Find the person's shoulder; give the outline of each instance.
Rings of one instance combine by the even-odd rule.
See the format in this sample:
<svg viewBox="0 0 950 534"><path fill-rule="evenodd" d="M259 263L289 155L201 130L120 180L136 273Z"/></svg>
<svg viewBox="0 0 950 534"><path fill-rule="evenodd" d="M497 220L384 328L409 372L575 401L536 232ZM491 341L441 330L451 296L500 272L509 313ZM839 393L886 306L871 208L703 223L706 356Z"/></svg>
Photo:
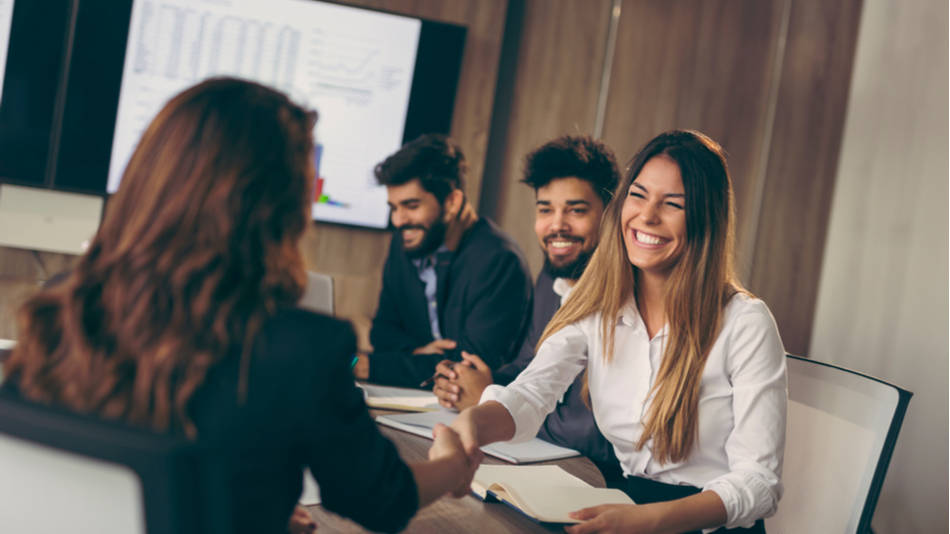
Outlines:
<svg viewBox="0 0 950 534"><path fill-rule="evenodd" d="M730 300L725 309L723 324L723 331L728 333L733 340L766 338L775 339L777 343L781 344L778 326L772 314L764 301L750 294L743 292L738 292Z"/></svg>
<svg viewBox="0 0 950 534"><path fill-rule="evenodd" d="M266 321L262 329L262 333L269 345L277 345L281 347L328 347L336 345L353 343L355 339L352 326L349 322L315 312L294 307L286 307L280 309Z"/></svg>
<svg viewBox="0 0 950 534"><path fill-rule="evenodd" d="M297 307L292 307L288 306L278 309L276 313L268 319L266 324L273 328L296 328L302 326L313 328L339 329L350 327L347 321L316 312Z"/></svg>
<svg viewBox="0 0 950 534"><path fill-rule="evenodd" d="M744 291L740 291L731 297L725 308L725 317L726 321L741 319L747 321L755 321L774 322L773 317L766 303L762 300Z"/></svg>

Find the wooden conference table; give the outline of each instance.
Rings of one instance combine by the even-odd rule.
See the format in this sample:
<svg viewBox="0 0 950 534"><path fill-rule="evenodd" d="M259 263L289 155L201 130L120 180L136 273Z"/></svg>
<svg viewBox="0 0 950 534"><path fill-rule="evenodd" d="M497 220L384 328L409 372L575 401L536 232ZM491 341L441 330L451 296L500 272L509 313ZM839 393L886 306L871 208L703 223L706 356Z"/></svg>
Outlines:
<svg viewBox="0 0 950 534"><path fill-rule="evenodd" d="M499 503L485 503L471 495L458 499L446 496L419 511L403 532L422 534L439 534L443 533L460 534L530 533L564 532L562 528L545 527L527 518L509 506ZM426 460L431 440L380 425L381 432L395 444L402 458L407 461ZM318 525L317 534L344 533L363 533L368 532L356 523L327 511L319 505L307 506ZM570 473L597 487L605 487L604 478L591 461L584 456L543 463L558 465ZM503 464L508 463L487 455L482 463ZM374 416L393 412L370 410Z"/></svg>

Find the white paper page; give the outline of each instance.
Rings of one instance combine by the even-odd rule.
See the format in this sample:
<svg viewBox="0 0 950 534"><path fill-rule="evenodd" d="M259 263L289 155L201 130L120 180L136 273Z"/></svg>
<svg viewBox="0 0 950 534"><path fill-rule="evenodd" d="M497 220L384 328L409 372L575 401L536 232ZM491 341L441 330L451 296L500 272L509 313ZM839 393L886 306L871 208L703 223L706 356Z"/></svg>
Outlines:
<svg viewBox="0 0 950 534"><path fill-rule="evenodd" d="M371 406L401 406L410 407L420 411L433 411L441 409L436 397L431 391L416 390L408 388L403 388L365 384L357 384L364 392L367 404Z"/></svg>
<svg viewBox="0 0 950 534"><path fill-rule="evenodd" d="M487 454L516 463L544 461L566 458L581 455L578 451L555 445L537 438L518 443L503 442L493 443L481 448ZM457 417L457 413L444 410L430 412L379 416L375 419L384 425L391 421L403 426L412 426L415 430L406 430L431 439L431 429L438 423L449 425Z"/></svg>

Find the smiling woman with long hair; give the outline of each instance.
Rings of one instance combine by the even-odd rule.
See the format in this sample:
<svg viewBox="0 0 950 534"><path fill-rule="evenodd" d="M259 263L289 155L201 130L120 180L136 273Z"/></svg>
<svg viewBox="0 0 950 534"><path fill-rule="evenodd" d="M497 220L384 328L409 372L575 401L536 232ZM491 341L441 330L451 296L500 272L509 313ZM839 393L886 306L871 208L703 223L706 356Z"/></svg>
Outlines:
<svg viewBox="0 0 950 534"><path fill-rule="evenodd" d="M130 161L100 229L73 272L58 285L40 292L26 303L19 316L19 342L4 369L8 379L4 387L25 398L155 431L201 440L220 449L232 471L233 525L241 532L284 532L301 487L302 467L309 466L321 487L324 506L376 530L395 530L405 524L418 507L451 490L466 486L473 470L453 431L440 428L428 461L406 467L390 443L378 433L353 382L348 365L356 346L350 324L294 308L306 279L298 244L309 217L309 185L314 178L312 132L317 115L296 105L281 93L251 82L222 78L206 81L172 98L149 125Z"/></svg>
<svg viewBox="0 0 950 534"><path fill-rule="evenodd" d="M722 531L765 532L761 519L775 512L781 493L780 478L785 437L786 395L785 353L773 319L764 303L743 289L733 271L733 193L722 149L712 139L694 131L672 131L655 137L634 158L603 218L600 244L569 297L544 330L534 361L509 387L489 386L477 406L462 412L453 424L469 449L493 441L531 437L577 375L585 372L586 391L597 425L612 444L625 474L622 488L638 504L601 506L577 511L573 517L584 522L569 529L572 533L604 532L667 533L722 527Z"/></svg>

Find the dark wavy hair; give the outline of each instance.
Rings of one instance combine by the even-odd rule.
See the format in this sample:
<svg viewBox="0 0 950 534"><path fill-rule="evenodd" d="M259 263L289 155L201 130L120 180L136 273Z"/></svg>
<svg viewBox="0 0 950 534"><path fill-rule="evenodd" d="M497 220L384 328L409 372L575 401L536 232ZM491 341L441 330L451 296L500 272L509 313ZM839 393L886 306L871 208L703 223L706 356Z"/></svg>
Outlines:
<svg viewBox="0 0 950 534"><path fill-rule="evenodd" d="M264 321L281 305L294 303L301 296L306 278L298 243L308 220L308 192L314 173L312 132L317 115L292 103L284 94L252 82L217 77L186 90L169 101L147 128L125 171L119 191L110 202L102 226L74 271L61 283L28 299L18 315L20 339L4 369L24 397L160 431L178 429L193 438L198 433L188 414L188 403L211 369L241 348L241 379L236 396L245 397L251 343Z"/></svg>
<svg viewBox="0 0 950 534"><path fill-rule="evenodd" d="M589 136L563 136L542 145L525 157L523 182L536 190L546 185L555 179L567 177L576 177L589 182L606 207L609 202L620 179L620 174L614 153L607 145Z"/></svg>
<svg viewBox="0 0 950 534"><path fill-rule="evenodd" d="M464 189L464 178L467 168L466 162L460 147L444 135L432 134L425 134L408 143L375 167L374 173L378 183L385 186L401 185L418 178L423 189L433 194L441 205L454 189Z"/></svg>

